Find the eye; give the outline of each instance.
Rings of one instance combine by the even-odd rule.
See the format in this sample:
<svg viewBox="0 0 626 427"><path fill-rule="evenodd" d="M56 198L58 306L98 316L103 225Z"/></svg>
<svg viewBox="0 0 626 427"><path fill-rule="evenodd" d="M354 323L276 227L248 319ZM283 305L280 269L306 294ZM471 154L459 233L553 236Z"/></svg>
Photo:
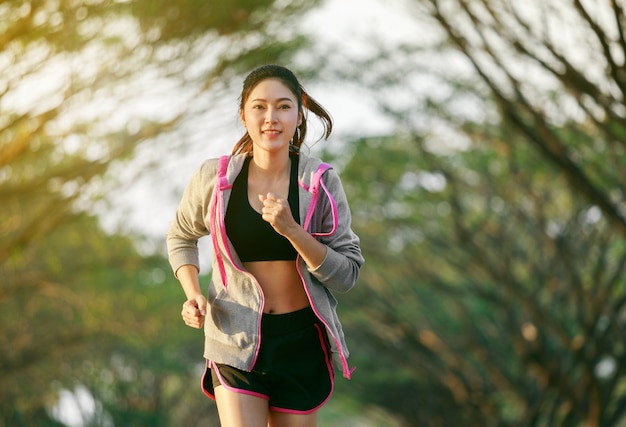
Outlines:
<svg viewBox="0 0 626 427"><path fill-rule="evenodd" d="M283 104L278 107L279 109L286 110L291 109L291 105L287 104Z"/></svg>
<svg viewBox="0 0 626 427"><path fill-rule="evenodd" d="M263 105L259 104L255 104L257 105L254 105L250 108L255 109L263 109Z"/></svg>

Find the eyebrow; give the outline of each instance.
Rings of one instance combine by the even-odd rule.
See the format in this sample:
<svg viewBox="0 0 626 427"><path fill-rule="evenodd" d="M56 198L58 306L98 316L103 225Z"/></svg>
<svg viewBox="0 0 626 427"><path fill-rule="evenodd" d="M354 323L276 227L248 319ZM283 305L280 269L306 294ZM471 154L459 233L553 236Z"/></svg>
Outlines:
<svg viewBox="0 0 626 427"><path fill-rule="evenodd" d="M281 102L288 101L292 103L296 103L291 98L283 97L285 98L280 98L275 101L277 102ZM265 99L259 98L255 99L250 101L251 102L269 102Z"/></svg>

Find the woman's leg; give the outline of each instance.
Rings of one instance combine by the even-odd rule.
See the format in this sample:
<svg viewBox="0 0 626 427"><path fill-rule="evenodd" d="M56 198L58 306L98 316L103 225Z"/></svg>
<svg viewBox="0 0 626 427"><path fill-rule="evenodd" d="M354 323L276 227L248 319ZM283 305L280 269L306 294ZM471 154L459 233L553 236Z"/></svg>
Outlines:
<svg viewBox="0 0 626 427"><path fill-rule="evenodd" d="M303 415L299 414L295 414L271 411L269 413L269 427L315 427L317 420L317 412Z"/></svg>
<svg viewBox="0 0 626 427"><path fill-rule="evenodd" d="M227 389L223 386L218 386L214 388L217 407L221 425L223 427L267 427L268 423L268 401L264 399L246 394L233 392Z"/></svg>

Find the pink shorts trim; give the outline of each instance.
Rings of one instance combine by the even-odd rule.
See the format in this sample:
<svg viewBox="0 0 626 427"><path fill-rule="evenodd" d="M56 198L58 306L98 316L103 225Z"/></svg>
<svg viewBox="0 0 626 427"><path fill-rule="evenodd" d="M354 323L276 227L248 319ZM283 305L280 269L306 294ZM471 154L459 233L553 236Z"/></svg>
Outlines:
<svg viewBox="0 0 626 427"><path fill-rule="evenodd" d="M211 369L215 371L221 385L226 389L232 392L249 395L263 399L269 401L269 396L264 394L248 390L236 388L228 385L225 383L219 370L215 363L216 362L208 361L208 365ZM203 386L203 389L207 395L212 396L206 391ZM215 400L214 394L213 399Z"/></svg>
<svg viewBox="0 0 626 427"><path fill-rule="evenodd" d="M325 405L331 397L334 390L334 382L332 366L329 366L329 374L331 378L331 389L325 400L318 405L318 406L308 410L298 410L278 407L276 406L269 406L269 409L276 412L306 415L315 412ZM269 396L264 394L243 389L236 388L225 384L220 373L215 363L207 360L207 365L210 369L214 369L221 385L231 392L248 395L269 401ZM206 396L213 400L216 400L215 395L211 393L203 386L201 388ZM201 384L204 384L204 378L206 375L210 375L210 370L205 370L202 379Z"/></svg>

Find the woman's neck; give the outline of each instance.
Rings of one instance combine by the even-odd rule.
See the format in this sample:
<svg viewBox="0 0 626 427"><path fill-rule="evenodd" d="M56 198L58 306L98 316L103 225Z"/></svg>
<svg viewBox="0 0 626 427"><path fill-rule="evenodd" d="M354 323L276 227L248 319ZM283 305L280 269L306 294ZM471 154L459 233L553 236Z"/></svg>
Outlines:
<svg viewBox="0 0 626 427"><path fill-rule="evenodd" d="M274 155L262 152L254 155L251 160L249 173L252 177L266 181L277 181L289 176L290 172L290 159L288 153L286 154L281 153Z"/></svg>

